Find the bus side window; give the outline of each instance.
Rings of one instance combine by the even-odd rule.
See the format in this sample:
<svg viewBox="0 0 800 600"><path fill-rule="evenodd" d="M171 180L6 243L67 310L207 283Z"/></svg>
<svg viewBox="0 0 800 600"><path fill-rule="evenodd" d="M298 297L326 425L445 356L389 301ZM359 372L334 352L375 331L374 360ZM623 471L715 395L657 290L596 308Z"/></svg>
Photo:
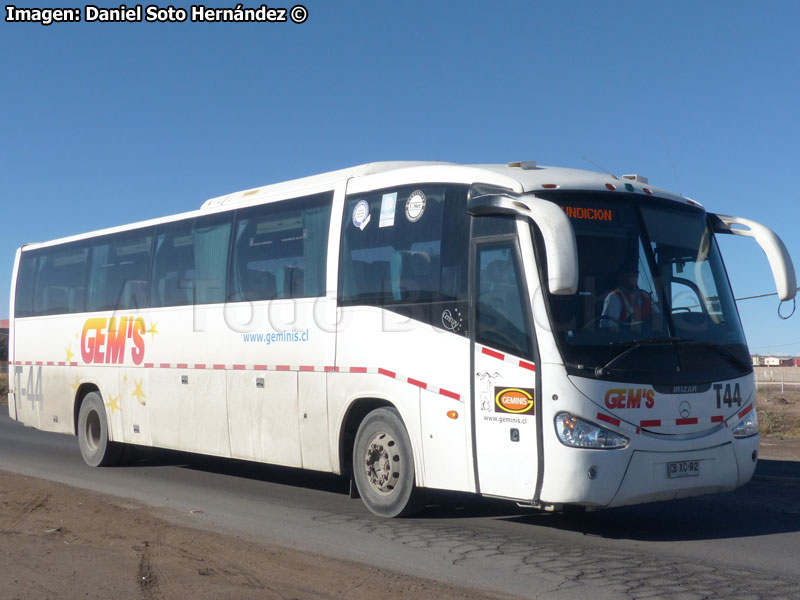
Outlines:
<svg viewBox="0 0 800 600"><path fill-rule="evenodd" d="M526 321L520 286L519 268L513 242L480 244L477 249L477 265L478 269L476 287L478 296L476 306L476 340L483 344L506 350L516 355L529 357L531 353L531 340Z"/></svg>
<svg viewBox="0 0 800 600"><path fill-rule="evenodd" d="M467 336L469 231L470 218L465 209L466 186L431 184L416 184L348 196L345 204L340 261L338 301L345 306L359 305L377 306L460 335Z"/></svg>
<svg viewBox="0 0 800 600"><path fill-rule="evenodd" d="M231 301L250 301L325 296L326 257L332 198L331 192L242 209L237 212L231 274Z"/></svg>
<svg viewBox="0 0 800 600"><path fill-rule="evenodd" d="M148 300L148 279L153 232L152 228L121 233L95 239L92 245L89 278L89 291L87 301L87 311L95 311L135 309L147 308Z"/></svg>
<svg viewBox="0 0 800 600"><path fill-rule="evenodd" d="M33 306L34 282L36 263L36 254L28 252L21 255L17 277L14 306L14 314L15 318L29 317L34 315Z"/></svg>
<svg viewBox="0 0 800 600"><path fill-rule="evenodd" d="M160 225L157 231L151 286L151 307L180 305L222 303L225 299L227 259L232 217L231 213L219 214Z"/></svg>
<svg viewBox="0 0 800 600"><path fill-rule="evenodd" d="M81 241L37 252L38 259L34 287L34 315L39 316L81 312L85 310L83 288L86 277L89 249L89 241Z"/></svg>

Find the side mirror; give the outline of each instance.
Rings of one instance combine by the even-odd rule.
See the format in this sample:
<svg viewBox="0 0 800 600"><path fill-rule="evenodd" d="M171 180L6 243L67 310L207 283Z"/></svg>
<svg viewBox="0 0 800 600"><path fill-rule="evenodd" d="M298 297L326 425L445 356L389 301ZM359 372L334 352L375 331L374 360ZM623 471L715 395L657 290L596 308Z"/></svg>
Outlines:
<svg viewBox="0 0 800 600"><path fill-rule="evenodd" d="M547 256L548 286L550 293L557 295L571 295L577 293L578 283L578 265L577 246L572 225L563 210L556 204L536 197L532 194L520 195L510 190L482 184L473 184L469 191L467 202L467 211L474 216L500 214L523 216L533 221L542 232Z"/></svg>
<svg viewBox="0 0 800 600"><path fill-rule="evenodd" d="M792 261L787 249L781 239L770 229L752 220L732 216L716 214L709 214L710 221L716 233L737 235L753 238L759 245L765 253L771 268L779 298L783 301L790 300L795 297L797 290L796 276Z"/></svg>

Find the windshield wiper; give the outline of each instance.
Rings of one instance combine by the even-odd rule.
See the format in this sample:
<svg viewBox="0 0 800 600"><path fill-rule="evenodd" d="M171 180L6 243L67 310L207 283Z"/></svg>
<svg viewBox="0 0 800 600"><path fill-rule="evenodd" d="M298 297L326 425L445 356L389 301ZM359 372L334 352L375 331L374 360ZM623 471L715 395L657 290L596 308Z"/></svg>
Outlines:
<svg viewBox="0 0 800 600"><path fill-rule="evenodd" d="M680 343L686 343L694 341L686 338L674 337L662 337L660 338L644 338L626 341L619 341L611 342L610 345L613 346L632 342L632 345L613 357L605 365L596 367L594 371L595 377L600 378L608 374L611 367L619 361L636 350L644 346L673 345Z"/></svg>
<svg viewBox="0 0 800 600"><path fill-rule="evenodd" d="M710 342L695 340L687 340L692 345L715 350L727 357L733 363L747 373L752 369L752 365L745 361L729 348L723 345Z"/></svg>

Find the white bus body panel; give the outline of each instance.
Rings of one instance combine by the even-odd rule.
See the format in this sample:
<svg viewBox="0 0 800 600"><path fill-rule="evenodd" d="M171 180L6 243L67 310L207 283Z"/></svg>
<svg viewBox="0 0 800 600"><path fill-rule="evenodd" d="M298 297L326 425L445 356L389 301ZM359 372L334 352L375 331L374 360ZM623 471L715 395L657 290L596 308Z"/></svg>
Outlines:
<svg viewBox="0 0 800 600"><path fill-rule="evenodd" d="M455 490L475 490L472 480L469 399L469 340L379 308L378 307L341 307L337 343L337 372L329 374L329 397L333 439L337 439L347 412L353 401L365 398L386 400L398 409L413 444L418 485ZM448 411L456 411L457 418L448 417Z"/></svg>
<svg viewBox="0 0 800 600"><path fill-rule="evenodd" d="M7 398L8 402L8 410L10 418L14 419L18 419L17 394L15 386L16 378L14 343L15 338L14 334L15 324L14 314L16 283L21 254L21 247L16 252L13 267L9 300L9 327L8 350L8 387L9 389Z"/></svg>
<svg viewBox="0 0 800 600"><path fill-rule="evenodd" d="M544 471L536 473L536 439L524 431L519 456L474 446L472 423L487 391L471 380L488 365L476 362L477 373L471 372L470 340L376 307L336 307L339 249L344 195L412 183L488 183L519 194L549 188L604 190L609 183L608 175L565 169L543 168L525 169L494 165L463 166L440 163L377 163L211 199L198 211L32 245L29 249L334 189L327 260L327 294L320 298L180 307L14 319L14 288L21 253L17 251L11 294L9 416L43 430L75 434L75 392L86 383L97 387L104 400L111 439L327 471L340 472L340 433L352 404L369 398L390 403L398 409L412 442L418 486L477 492L476 470L494 475L480 478L481 492L525 501L613 506L733 489L752 478L759 435L735 440L730 433L754 398L752 376L719 385L738 385L742 404L718 409L716 390L662 394L653 389L654 406L619 404L620 393L607 397L609 390L643 389L639 402L651 387L568 377L550 327L527 221L518 218L518 234L541 360L535 366L541 381L541 416ZM96 318L108 324L111 318L143 321L143 357L134 362L130 338L119 363L92 360L93 350L107 351L107 339L87 347L86 322ZM627 436L631 443L622 450L589 450L564 447L558 439L553 420L563 410ZM666 463L687 460L700 462L700 476L669 479ZM789 288L794 273L787 253L775 251L783 270L775 280ZM654 194L686 205L689 200L649 186ZM675 416L676 401L692 404L690 417ZM541 492L534 499L537 477L541 477ZM90 329L89 338L98 340L98 330ZM508 433L497 429L497 442ZM679 424L677 418L698 420Z"/></svg>
<svg viewBox="0 0 800 600"><path fill-rule="evenodd" d="M684 434L659 434L645 430L631 422L620 419L618 425L599 419L598 414L612 415L595 402L587 403L587 397L579 391L560 365L551 365L543 367L543 385L547 394L544 400L545 474L541 500L547 503L576 503L591 506L617 506L733 490L751 479L756 464L752 454L758 450L759 435L737 440L731 436L732 427L738 424L740 411L728 416L724 422L709 422L701 432L693 425L673 425L667 429L686 427ZM625 449L597 450L566 447L558 440L554 425L555 416L563 410L624 435L631 440ZM667 463L688 460L700 462L700 476L672 479L668 476ZM582 387L594 386L600 389L614 389L615 383L581 380ZM665 414L659 410L649 415L643 406L638 417L659 416ZM748 376L727 383L747 383ZM716 399L706 397L705 401L716 403ZM602 399L603 393L598 390L597 395ZM683 399L669 402L679 404ZM590 468L595 474L590 478Z"/></svg>

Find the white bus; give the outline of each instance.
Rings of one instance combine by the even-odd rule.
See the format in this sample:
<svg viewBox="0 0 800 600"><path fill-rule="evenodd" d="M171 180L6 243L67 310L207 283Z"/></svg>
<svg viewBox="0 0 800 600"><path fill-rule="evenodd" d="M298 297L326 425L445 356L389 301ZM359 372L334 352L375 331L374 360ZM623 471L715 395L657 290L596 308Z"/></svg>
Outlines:
<svg viewBox="0 0 800 600"><path fill-rule="evenodd" d="M21 247L15 257L11 298L9 416L33 428L76 435L84 460L91 466L115 464L125 444L152 446L348 475L369 510L384 517L408 514L419 507L425 489L455 490L508 499L529 507L608 507L731 490L749 481L755 469L759 445L752 364L715 235L732 233L754 237L768 256L781 300L795 297L795 272L784 245L773 232L751 221L706 212L699 203L651 186L640 176L625 177L519 163L470 166L441 163L374 163L207 200L197 211Z"/></svg>

